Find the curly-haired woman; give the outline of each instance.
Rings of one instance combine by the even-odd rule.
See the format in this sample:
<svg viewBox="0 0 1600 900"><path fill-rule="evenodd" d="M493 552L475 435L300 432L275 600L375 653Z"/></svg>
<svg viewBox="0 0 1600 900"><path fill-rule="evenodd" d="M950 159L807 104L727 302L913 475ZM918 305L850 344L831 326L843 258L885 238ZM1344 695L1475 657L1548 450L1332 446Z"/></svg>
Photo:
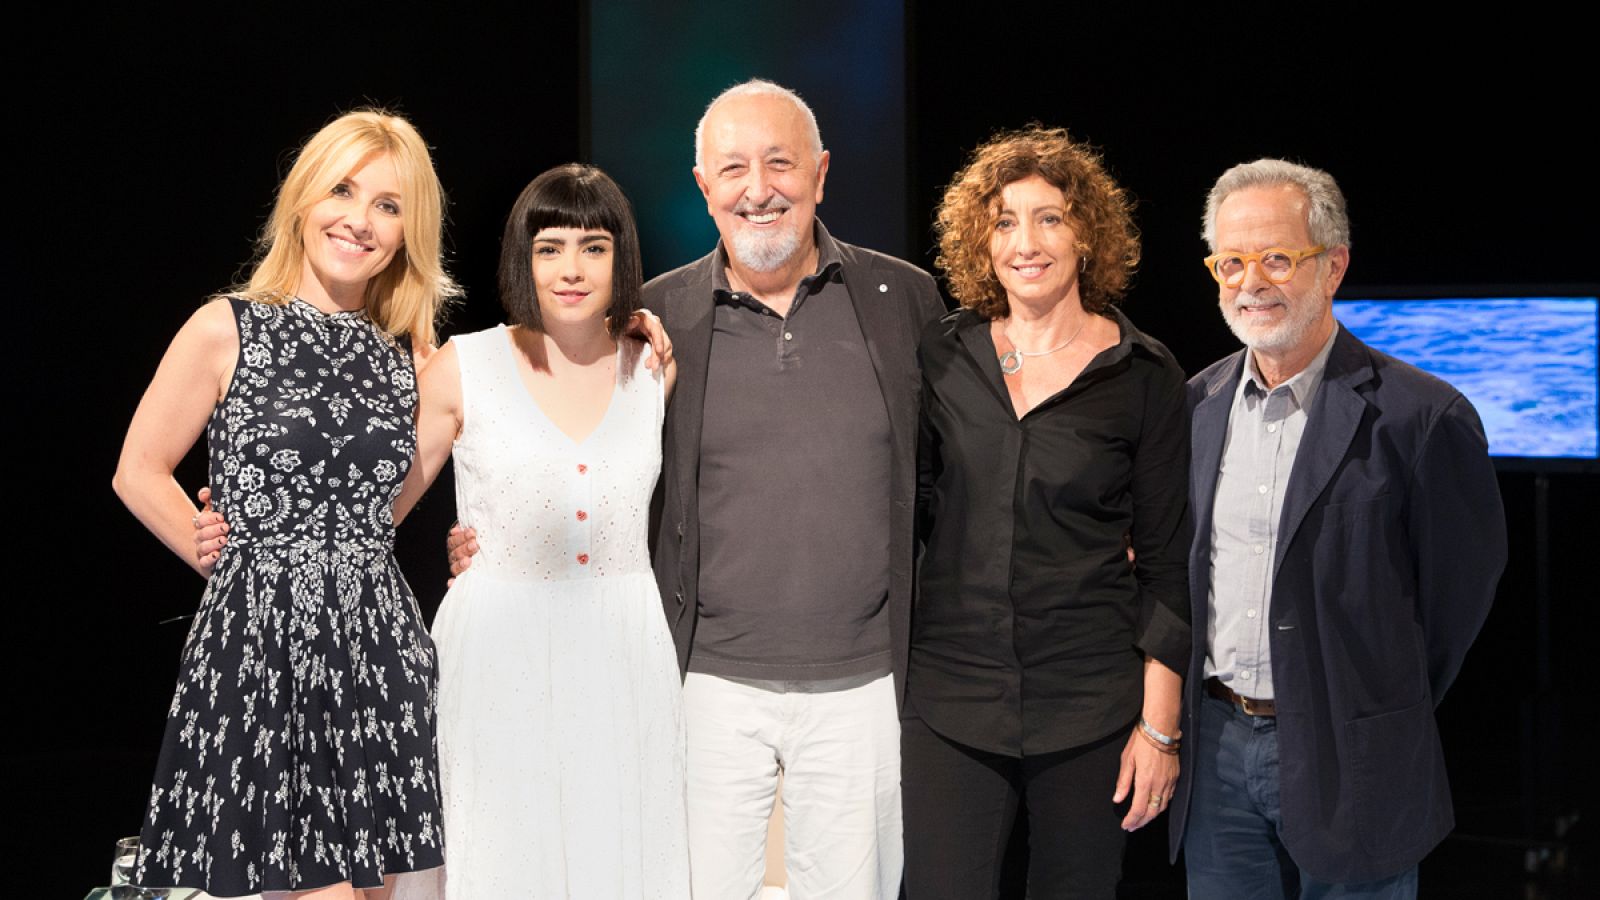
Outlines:
<svg viewBox="0 0 1600 900"><path fill-rule="evenodd" d="M948 188L938 211L939 261L962 308L928 330L920 346L924 382L919 492L920 567L902 731L907 893L911 899L995 897L1006 845L1019 804L1028 810L1030 835L1029 896L1034 897L1114 897L1126 834L1159 815L1176 779L1180 685L1190 646L1186 576L1187 424L1182 370L1164 347L1135 328L1113 304L1125 291L1140 251L1128 201L1092 150L1060 129L1033 128L1000 134L979 147Z"/></svg>

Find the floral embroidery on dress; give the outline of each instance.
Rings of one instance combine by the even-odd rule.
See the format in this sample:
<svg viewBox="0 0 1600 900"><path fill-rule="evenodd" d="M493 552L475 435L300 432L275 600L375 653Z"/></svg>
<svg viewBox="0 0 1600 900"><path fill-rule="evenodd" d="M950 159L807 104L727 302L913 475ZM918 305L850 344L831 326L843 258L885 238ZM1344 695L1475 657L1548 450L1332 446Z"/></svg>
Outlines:
<svg viewBox="0 0 1600 900"><path fill-rule="evenodd" d="M394 561L392 507L415 452L416 383L408 346L380 332L361 312L325 314L301 300L274 306L233 299L241 349L233 381L208 426L210 481L216 506L230 522L230 534L189 632L144 826L137 884L197 886L219 896L317 888L342 881L373 888L388 874L429 869L443 862L433 720L436 661L414 597Z"/></svg>

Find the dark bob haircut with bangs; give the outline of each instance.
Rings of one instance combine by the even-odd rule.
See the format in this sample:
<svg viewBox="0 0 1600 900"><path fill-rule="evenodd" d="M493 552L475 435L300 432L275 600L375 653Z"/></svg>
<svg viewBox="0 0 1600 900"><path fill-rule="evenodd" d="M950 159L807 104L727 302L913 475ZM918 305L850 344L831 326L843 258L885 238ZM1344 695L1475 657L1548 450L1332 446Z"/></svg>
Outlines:
<svg viewBox="0 0 1600 900"><path fill-rule="evenodd" d="M630 203L616 183L597 166L573 163L552 168L536 177L522 192L508 217L503 236L498 278L502 304L512 323L542 332L542 319L532 272L532 241L545 228L600 229L610 233L613 243L612 301L607 311L609 332L614 338L620 336L631 314L641 306L642 268L636 225Z"/></svg>

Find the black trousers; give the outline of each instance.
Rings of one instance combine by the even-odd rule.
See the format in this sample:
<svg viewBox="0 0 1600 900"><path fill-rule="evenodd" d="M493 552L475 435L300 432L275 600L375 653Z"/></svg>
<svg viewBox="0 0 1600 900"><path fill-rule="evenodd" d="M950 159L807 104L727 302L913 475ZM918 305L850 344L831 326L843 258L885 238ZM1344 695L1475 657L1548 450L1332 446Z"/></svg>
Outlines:
<svg viewBox="0 0 1600 900"><path fill-rule="evenodd" d="M1127 835L1119 826L1129 807L1111 802L1128 731L1119 731L1095 744L1022 759L982 751L944 738L909 711L902 721L902 783L905 847L905 891L907 900L980 900L998 897L1002 862L1020 801L1027 808L1029 831L1028 897L1032 900L1115 898Z"/></svg>

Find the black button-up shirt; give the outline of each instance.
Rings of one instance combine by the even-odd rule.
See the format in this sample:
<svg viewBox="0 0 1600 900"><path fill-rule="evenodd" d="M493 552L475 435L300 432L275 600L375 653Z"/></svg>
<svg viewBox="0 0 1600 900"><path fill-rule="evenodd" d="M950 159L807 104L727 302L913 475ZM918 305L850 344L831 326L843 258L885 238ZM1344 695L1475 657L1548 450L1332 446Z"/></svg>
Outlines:
<svg viewBox="0 0 1600 900"><path fill-rule="evenodd" d="M924 542L912 628L907 705L937 732L976 749L1018 757L1072 748L1103 738L1135 721L1142 706L1143 660L1149 655L1182 674L1191 653L1186 567L1190 531L1187 521L1188 429L1183 371L1164 346L1138 331L1118 310L1109 312L1121 328L1121 342L1097 355L1069 386L1017 419L1000 370L987 321L963 309L929 328L919 348L924 380L919 469L919 533ZM1134 567L1125 554L1129 538L1137 555Z"/></svg>

